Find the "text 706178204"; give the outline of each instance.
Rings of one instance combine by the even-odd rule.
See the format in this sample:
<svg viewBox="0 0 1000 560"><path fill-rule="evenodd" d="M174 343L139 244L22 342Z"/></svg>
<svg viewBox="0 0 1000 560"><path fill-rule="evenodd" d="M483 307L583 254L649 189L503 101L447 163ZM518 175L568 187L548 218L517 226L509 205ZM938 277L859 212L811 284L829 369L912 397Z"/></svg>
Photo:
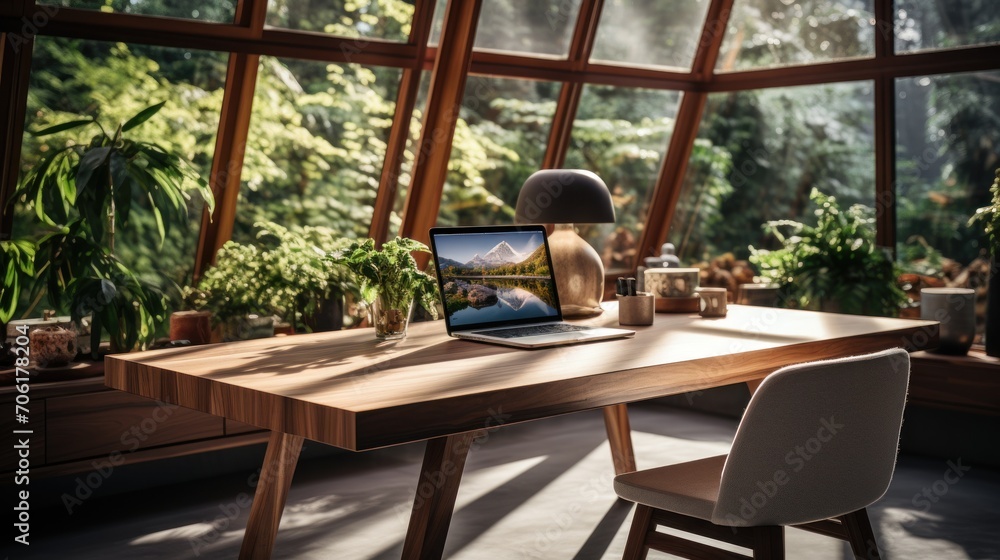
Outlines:
<svg viewBox="0 0 1000 560"><path fill-rule="evenodd" d="M15 497L13 511L15 519L15 541L24 545L29 545L30 523L30 506L28 489L30 469L30 439L33 431L29 429L13 429L13 445L17 458L17 468L14 473ZM15 356L16 375L15 379L17 392L14 403L14 414L16 422L21 425L28 425L30 410L29 383L31 373L28 369L30 358L30 350L27 326L19 326L16 331L20 334L16 338L12 351Z"/></svg>

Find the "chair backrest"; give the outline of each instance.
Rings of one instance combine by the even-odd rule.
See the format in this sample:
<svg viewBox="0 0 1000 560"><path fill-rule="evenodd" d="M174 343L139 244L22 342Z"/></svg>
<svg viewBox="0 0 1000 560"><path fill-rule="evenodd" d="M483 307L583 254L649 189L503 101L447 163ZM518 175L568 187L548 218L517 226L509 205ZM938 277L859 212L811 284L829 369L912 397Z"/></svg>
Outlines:
<svg viewBox="0 0 1000 560"><path fill-rule="evenodd" d="M714 523L733 526L790 525L834 517L858 510L878 500L887 490L894 468L910 371L909 357L905 350L894 349L868 355L789 366L776 371L763 381L751 399L737 432L720 480L720 491L713 517Z"/></svg>

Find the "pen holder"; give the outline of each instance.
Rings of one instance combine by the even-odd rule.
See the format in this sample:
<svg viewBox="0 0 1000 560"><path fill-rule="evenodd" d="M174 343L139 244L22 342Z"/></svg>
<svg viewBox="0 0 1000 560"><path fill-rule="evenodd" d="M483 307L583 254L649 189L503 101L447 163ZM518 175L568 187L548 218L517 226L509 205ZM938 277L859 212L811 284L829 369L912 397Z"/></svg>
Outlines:
<svg viewBox="0 0 1000 560"><path fill-rule="evenodd" d="M616 295L619 305L619 325L651 325L653 321L655 309L655 297L652 293L640 292L633 296Z"/></svg>

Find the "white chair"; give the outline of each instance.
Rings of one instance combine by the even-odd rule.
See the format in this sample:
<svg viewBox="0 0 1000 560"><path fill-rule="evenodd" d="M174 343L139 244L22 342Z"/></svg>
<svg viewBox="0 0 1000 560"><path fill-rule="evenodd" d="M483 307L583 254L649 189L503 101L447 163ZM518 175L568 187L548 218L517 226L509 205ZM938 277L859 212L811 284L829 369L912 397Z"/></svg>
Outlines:
<svg viewBox="0 0 1000 560"><path fill-rule="evenodd" d="M645 559L650 548L688 558L749 558L743 555L656 531L658 524L753 550L753 558L783 559L784 555L783 526L793 526L849 541L856 558L879 559L878 547L865 508L881 498L887 489L894 469L910 370L908 354L900 348L868 355L789 366L768 375L753 395L727 455L619 475L613 485L619 497L638 503L623 558L627 560Z"/></svg>

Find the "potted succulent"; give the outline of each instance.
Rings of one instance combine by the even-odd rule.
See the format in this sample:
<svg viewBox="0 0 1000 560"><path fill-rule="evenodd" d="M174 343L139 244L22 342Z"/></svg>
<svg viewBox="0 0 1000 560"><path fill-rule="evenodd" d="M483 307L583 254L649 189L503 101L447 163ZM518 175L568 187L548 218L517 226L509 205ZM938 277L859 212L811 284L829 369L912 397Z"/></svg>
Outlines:
<svg viewBox="0 0 1000 560"><path fill-rule="evenodd" d="M33 267L38 278L33 294L32 309L46 294L52 306L59 307L66 303L74 320L79 324L84 316L91 315L91 351L96 359L103 332L108 332L112 351L126 351L153 341L157 327L166 319L165 299L158 286L138 277L128 265L117 257L115 246L116 233L127 227L132 210L150 213L155 220L161 245L169 228L186 220L189 200L194 196L202 198L211 210L215 201L206 183L198 177L182 156L154 143L136 140L126 135L152 117L165 105L160 103L145 109L113 129L107 129L94 118L73 121L52 126L32 134L41 137L85 126L96 126L100 131L88 142L51 150L26 177L11 199L32 208L38 220L54 230L39 241Z"/></svg>
<svg viewBox="0 0 1000 560"><path fill-rule="evenodd" d="M813 189L809 197L816 206L817 225L813 226L789 220L769 221L763 227L782 243L782 248L774 251L759 250L751 247L750 262L758 267L763 278L781 287L782 301L789 307L865 315L896 316L907 298L896 282L898 272L891 256L876 244L871 209L857 204L843 212L834 198Z"/></svg>
<svg viewBox="0 0 1000 560"><path fill-rule="evenodd" d="M987 294L987 305L985 331L985 346L987 355L994 357L1000 357L1000 276L997 272L997 268L1000 249L1000 167L996 171L996 177L990 189L992 200L989 205L979 208L969 221L969 225L979 222L984 223L984 231L989 236L990 254L990 270Z"/></svg>
<svg viewBox="0 0 1000 560"><path fill-rule="evenodd" d="M433 318L437 318L436 299L436 287L434 279L419 269L411 253L415 251L428 252L426 245L411 239L398 237L383 244L381 249L376 249L374 239L354 242L344 250L341 256L333 258L335 262L345 265L358 277L362 298L370 304L370 316L378 340L405 338L413 303L417 299Z"/></svg>

